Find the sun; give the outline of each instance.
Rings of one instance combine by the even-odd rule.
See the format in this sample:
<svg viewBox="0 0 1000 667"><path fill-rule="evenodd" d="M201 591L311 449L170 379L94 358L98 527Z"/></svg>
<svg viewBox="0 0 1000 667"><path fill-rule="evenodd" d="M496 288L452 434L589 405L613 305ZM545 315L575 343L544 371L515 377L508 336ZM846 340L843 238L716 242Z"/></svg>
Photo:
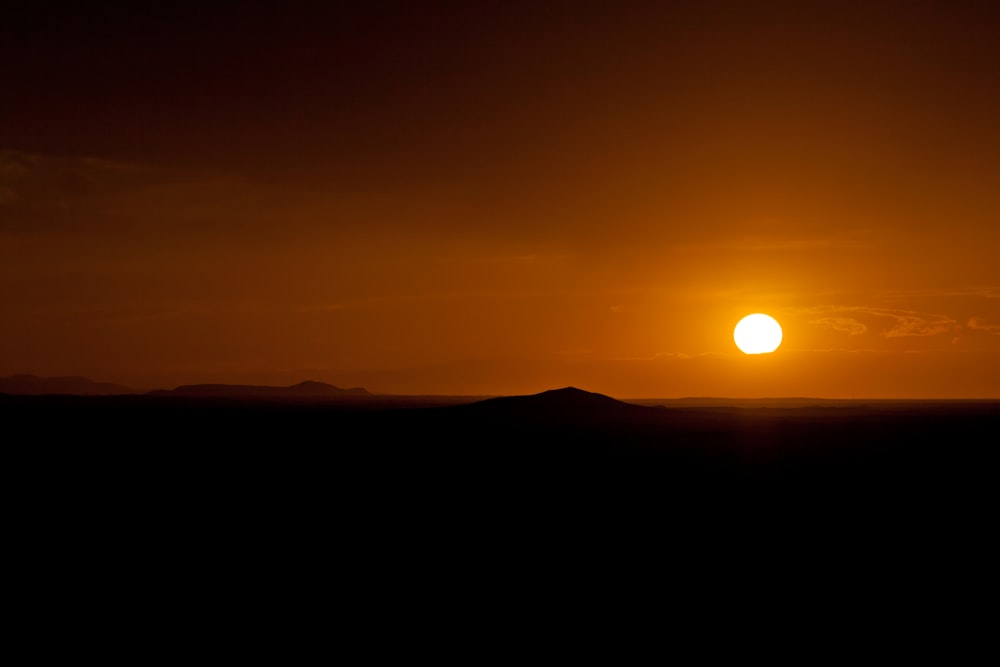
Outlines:
<svg viewBox="0 0 1000 667"><path fill-rule="evenodd" d="M762 313L756 313L745 316L736 326L734 332L734 339L738 348L746 354L761 354L774 352L779 346L782 340L782 330L778 322L770 316Z"/></svg>

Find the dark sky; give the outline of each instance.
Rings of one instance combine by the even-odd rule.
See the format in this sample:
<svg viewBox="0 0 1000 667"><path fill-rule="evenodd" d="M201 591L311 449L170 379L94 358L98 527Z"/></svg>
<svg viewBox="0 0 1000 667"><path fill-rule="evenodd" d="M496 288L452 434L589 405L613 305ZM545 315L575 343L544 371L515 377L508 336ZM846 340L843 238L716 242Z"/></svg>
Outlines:
<svg viewBox="0 0 1000 667"><path fill-rule="evenodd" d="M400 392L517 393L573 384L621 396L728 395L999 396L1000 361L1000 23L986 2L516 2L213 3L6 3L0 29L0 221L1 373L80 374L147 387L194 381L326 381ZM785 345L766 360L744 357L732 344L732 328L742 314L769 311L785 326Z"/></svg>

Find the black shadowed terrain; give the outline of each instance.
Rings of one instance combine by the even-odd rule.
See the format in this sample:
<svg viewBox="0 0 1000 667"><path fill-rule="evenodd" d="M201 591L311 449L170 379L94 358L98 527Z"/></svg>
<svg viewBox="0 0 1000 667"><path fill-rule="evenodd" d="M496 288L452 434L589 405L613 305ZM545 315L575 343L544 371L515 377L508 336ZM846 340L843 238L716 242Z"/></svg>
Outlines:
<svg viewBox="0 0 1000 667"><path fill-rule="evenodd" d="M637 558L687 558L682 580L700 570L756 573L831 567L832 554L847 553L870 576L876 576L870 558L891 568L948 549L935 566L960 579L988 561L997 490L1000 401L815 402L735 402L704 407L636 405L570 387L539 394L474 401L445 397L351 396L301 400L170 395L76 396L0 396L5 425L4 462L15 502L13 514L30 535L22 544L43 546L39 559L59 568L67 554L103 554L91 567L154 567L167 588L211 576L243 596L248 581L276 567L300 586L313 587L318 572L360 592L437 581L488 580L501 589L531 579L597 567L606 575L624 576ZM133 554L124 560L103 560L109 551Z"/></svg>
<svg viewBox="0 0 1000 667"><path fill-rule="evenodd" d="M375 491L386 504L405 496L408 504L421 504L426 495L449 496L458 509L478 500L489 504L516 486L525 496L558 494L585 502L603 493L660 497L693 490L726 496L739 490L747 503L770 489L794 489L822 499L822 491L849 501L853 495L898 492L922 498L945 492L973 492L995 476L1000 401L900 401L780 402L733 402L705 407L639 405L572 388L468 402L455 398L373 396L361 389L342 390L318 382L283 388L203 385L150 395L94 396L0 396L7 425L8 456L73 470L74 484L104 477L146 489L162 483L204 482L204 493L257 480L264 487L310 488L323 492Z"/></svg>

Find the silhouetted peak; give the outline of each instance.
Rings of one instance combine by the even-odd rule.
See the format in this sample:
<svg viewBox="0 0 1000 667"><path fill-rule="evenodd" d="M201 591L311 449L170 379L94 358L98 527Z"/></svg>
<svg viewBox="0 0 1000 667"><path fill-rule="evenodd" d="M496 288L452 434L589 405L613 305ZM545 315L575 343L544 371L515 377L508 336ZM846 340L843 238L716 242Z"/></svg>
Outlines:
<svg viewBox="0 0 1000 667"><path fill-rule="evenodd" d="M371 395L366 389L358 387L350 388L342 388L323 382L307 380L291 386L287 387L288 392L299 395Z"/></svg>
<svg viewBox="0 0 1000 667"><path fill-rule="evenodd" d="M323 390L328 388L339 389L335 386L327 383L308 380L289 386L289 389L306 390Z"/></svg>
<svg viewBox="0 0 1000 667"><path fill-rule="evenodd" d="M544 391L540 393L528 396L528 398L533 398L543 401L571 402L584 401L595 401L620 403L620 401L599 393L586 391L572 386L568 386L563 388Z"/></svg>
<svg viewBox="0 0 1000 667"><path fill-rule="evenodd" d="M565 388L550 390L531 395L500 397L482 401L465 406L484 413L490 413L516 415L555 416L572 414L581 417L622 413L632 413L636 411L647 411L645 407L629 404L599 393L591 392L570 386Z"/></svg>

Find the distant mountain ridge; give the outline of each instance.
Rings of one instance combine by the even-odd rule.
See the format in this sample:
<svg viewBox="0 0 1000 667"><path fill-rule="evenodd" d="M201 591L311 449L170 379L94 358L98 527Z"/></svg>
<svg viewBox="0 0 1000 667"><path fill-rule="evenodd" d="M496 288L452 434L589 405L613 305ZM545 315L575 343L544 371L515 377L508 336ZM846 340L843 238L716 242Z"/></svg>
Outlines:
<svg viewBox="0 0 1000 667"><path fill-rule="evenodd" d="M8 377L0 377L0 393L16 395L69 395L102 396L133 394L139 393L134 390L125 386L107 382L96 382L88 378L75 376L69 377L42 377L25 374L16 374Z"/></svg>
<svg viewBox="0 0 1000 667"><path fill-rule="evenodd" d="M246 385L230 384L205 384L183 385L171 390L156 390L148 393L157 396L177 396L207 398L314 398L345 397L357 397L372 396L365 388L340 388L326 383L313 381L305 381L291 386Z"/></svg>
<svg viewBox="0 0 1000 667"><path fill-rule="evenodd" d="M550 416L600 417L625 416L648 413L653 408L627 403L599 393L590 392L573 387L566 387L529 395L497 397L455 407L454 409L486 415L525 417Z"/></svg>

